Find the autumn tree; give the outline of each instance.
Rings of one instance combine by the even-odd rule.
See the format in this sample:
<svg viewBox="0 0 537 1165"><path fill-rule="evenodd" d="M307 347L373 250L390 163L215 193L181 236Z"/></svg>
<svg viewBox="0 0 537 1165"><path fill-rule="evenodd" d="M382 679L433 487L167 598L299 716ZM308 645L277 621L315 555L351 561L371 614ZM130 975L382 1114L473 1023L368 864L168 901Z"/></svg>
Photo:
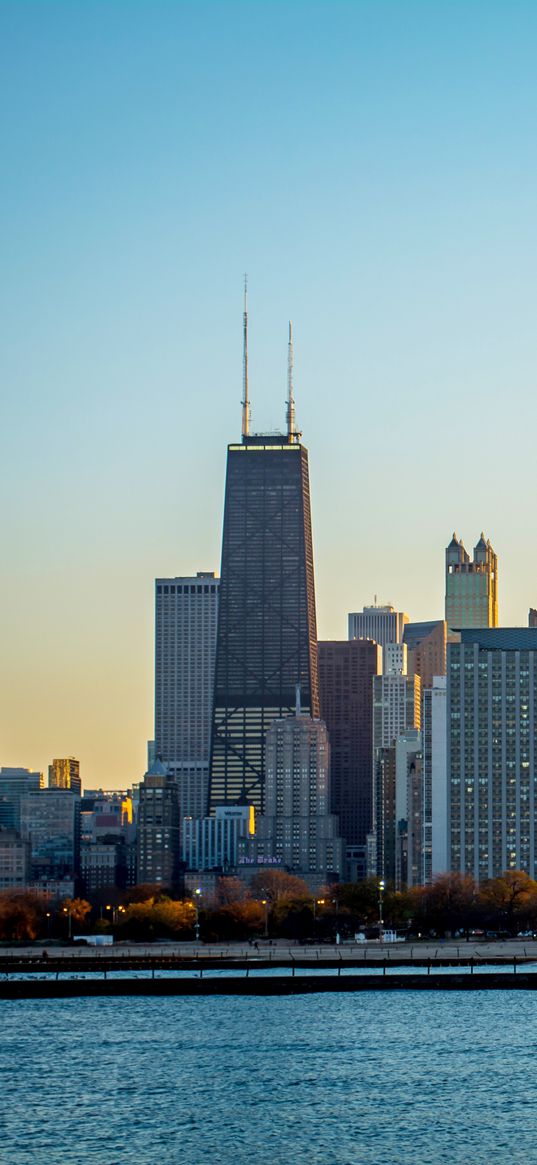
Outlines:
<svg viewBox="0 0 537 1165"><path fill-rule="evenodd" d="M216 903L220 906L225 906L237 903L246 902L251 896L249 887L237 877L223 876L218 879L216 887Z"/></svg>
<svg viewBox="0 0 537 1165"><path fill-rule="evenodd" d="M448 873L438 877L431 885L413 888L408 893L408 899L411 905L413 917L413 929L427 933L433 931L443 936L446 932L463 931L467 932L476 919L477 887L472 877L455 873Z"/></svg>
<svg viewBox="0 0 537 1165"><path fill-rule="evenodd" d="M246 900L241 902L235 901L222 906L218 909L204 912L202 927L202 937L211 941L225 940L232 941L238 941L251 938L263 933L264 925L264 911L260 902L250 900Z"/></svg>
<svg viewBox="0 0 537 1165"><path fill-rule="evenodd" d="M42 896L22 891L2 891L0 895L0 939L7 941L33 941L43 931L46 912L47 900Z"/></svg>
<svg viewBox="0 0 537 1165"><path fill-rule="evenodd" d="M62 904L63 911L66 915L71 916L73 927L82 927L86 919L92 908L89 902L79 897L73 898L67 897Z"/></svg>
<svg viewBox="0 0 537 1165"><path fill-rule="evenodd" d="M496 929L506 930L510 934L516 934L521 927L527 924L528 920L535 917L537 910L537 883L522 871L507 871L500 875L481 884L478 896L478 907L482 913L484 925Z"/></svg>
<svg viewBox="0 0 537 1165"><path fill-rule="evenodd" d="M178 939L193 937L195 918L195 908L191 902L179 901L163 897L157 901L153 898L148 898L141 902L130 903L118 920L117 933L141 942L166 937Z"/></svg>
<svg viewBox="0 0 537 1165"><path fill-rule="evenodd" d="M265 899L272 905L283 900L298 900L307 901L311 900L312 896L306 883L298 877L281 870L264 870L255 874L251 882L251 893L258 901Z"/></svg>

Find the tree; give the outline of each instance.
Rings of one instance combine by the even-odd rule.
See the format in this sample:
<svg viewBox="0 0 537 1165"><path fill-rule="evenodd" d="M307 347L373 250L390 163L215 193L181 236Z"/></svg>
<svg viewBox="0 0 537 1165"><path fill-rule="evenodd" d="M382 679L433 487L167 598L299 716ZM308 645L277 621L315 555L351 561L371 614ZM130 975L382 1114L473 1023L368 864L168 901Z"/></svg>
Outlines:
<svg viewBox="0 0 537 1165"><path fill-rule="evenodd" d="M241 903L246 901L251 898L249 887L237 877L223 876L218 879L216 889L216 901L219 906L224 906L236 903Z"/></svg>
<svg viewBox="0 0 537 1165"><path fill-rule="evenodd" d="M163 897L157 901L153 898L129 904L122 915L117 928L118 932L135 940L148 941L163 937L169 937L177 939L193 937L195 917L195 909L192 903L174 900Z"/></svg>
<svg viewBox="0 0 537 1165"><path fill-rule="evenodd" d="M307 901L311 900L312 896L306 883L296 876L280 870L265 870L255 874L251 881L251 891L255 898L259 900L265 899L272 904L285 900L294 900Z"/></svg>
<svg viewBox="0 0 537 1165"><path fill-rule="evenodd" d="M0 895L0 939L7 941L33 941L44 928L47 901L45 897L28 892L20 891L2 891Z"/></svg>
<svg viewBox="0 0 537 1165"><path fill-rule="evenodd" d="M484 882L479 889L478 906L482 912L483 921L487 927L506 930L511 934L516 934L520 928L526 924L529 917L534 917L537 897L537 884L524 871L506 871L502 875Z"/></svg>
<svg viewBox="0 0 537 1165"><path fill-rule="evenodd" d="M89 902L79 897L72 899L68 897L63 902L62 906L64 913L71 916L73 926L81 927L85 921L92 908Z"/></svg>
<svg viewBox="0 0 537 1165"><path fill-rule="evenodd" d="M430 886L412 888L407 894L408 900L411 905L413 920L413 930L427 933L434 930L438 934L444 935L448 931L452 932L458 930L467 932L476 919L476 909L477 887L472 877L455 873L440 875Z"/></svg>
<svg viewBox="0 0 537 1165"><path fill-rule="evenodd" d="M250 900L229 903L216 910L205 912L203 920L203 937L215 941L221 940L236 941L248 939L263 932L264 924L264 913L261 903Z"/></svg>

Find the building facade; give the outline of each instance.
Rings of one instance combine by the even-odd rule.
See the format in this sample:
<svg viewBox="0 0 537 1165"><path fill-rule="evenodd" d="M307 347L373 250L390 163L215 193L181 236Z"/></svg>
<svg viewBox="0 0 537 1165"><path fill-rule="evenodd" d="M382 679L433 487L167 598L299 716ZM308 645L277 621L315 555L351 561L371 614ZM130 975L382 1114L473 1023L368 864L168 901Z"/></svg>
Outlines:
<svg viewBox="0 0 537 1165"><path fill-rule="evenodd" d="M255 830L255 814L252 806L229 805L217 807L215 816L201 819L185 818L182 823L183 833L183 858L188 870L204 870L218 869L224 872L237 866L239 855L239 840L253 837Z"/></svg>
<svg viewBox="0 0 537 1165"><path fill-rule="evenodd" d="M270 723L293 711L296 685L300 684L304 712L319 717L316 622L308 465L308 455L291 423L286 436L270 434L250 435L248 425L243 425L242 443L228 446L210 770L210 812L213 816L218 805L229 803L253 804L257 813L265 810L265 740Z"/></svg>
<svg viewBox="0 0 537 1165"><path fill-rule="evenodd" d="M422 747L424 798L424 837L423 850L424 856L423 881L426 885L449 870L448 845L448 790L447 767L447 683L446 676L434 676L432 687L424 689L422 696Z"/></svg>
<svg viewBox="0 0 537 1165"><path fill-rule="evenodd" d="M373 677L382 672L382 650L376 643L366 639L353 639L346 641L319 641L319 678L321 714L327 728L330 742L330 786L331 792L330 811L339 817L339 831L348 849L353 851L354 875L364 877L366 872L366 839L371 828L373 816L371 770L371 760L373 744Z"/></svg>
<svg viewBox="0 0 537 1165"><path fill-rule="evenodd" d="M534 879L537 874L537 629L515 628L497 628L478 630L462 630L460 643L448 644L447 698L450 868L481 880L497 876L507 870L524 870Z"/></svg>
<svg viewBox="0 0 537 1165"><path fill-rule="evenodd" d="M180 874L180 823L179 788L174 776L169 774L161 762L157 761L151 770L147 772L139 787L138 821L137 828L137 884L159 884L169 887L178 886Z"/></svg>
<svg viewBox="0 0 537 1165"><path fill-rule="evenodd" d="M48 769L48 780L49 788L64 789L70 790L80 796L82 790L81 786L80 767L79 761L73 757L54 759Z"/></svg>
<svg viewBox="0 0 537 1165"><path fill-rule="evenodd" d="M407 675L407 649L405 644L387 644L384 653L384 674L373 677L373 733L372 776L374 817L370 836L368 873L390 880L395 869L396 835L398 827L397 810L395 804L395 754L391 755L389 750L395 747L398 737L412 729L419 729L421 722L421 684L419 675Z"/></svg>
<svg viewBox="0 0 537 1165"><path fill-rule="evenodd" d="M7 890L12 891L25 889L29 882L31 869L30 860L30 846L28 841L23 839L15 830L0 828L0 890Z"/></svg>
<svg viewBox="0 0 537 1165"><path fill-rule="evenodd" d="M420 676L422 690L432 688L435 676L442 676L446 674L447 623L443 620L417 623L409 623L404 627L403 641L407 648L408 654L408 674Z"/></svg>
<svg viewBox="0 0 537 1165"><path fill-rule="evenodd" d="M1 767L0 772L0 827L12 830L20 831L20 815L21 797L25 794L38 791L44 787L44 779L42 773L24 768L10 767Z"/></svg>
<svg viewBox="0 0 537 1165"><path fill-rule="evenodd" d="M299 876L343 877L344 863L344 846L339 834L338 818L330 812L330 749L326 727L323 721L313 718L298 707L295 714L274 720L267 733L266 748L266 770L265 813L256 820L257 857L272 858Z"/></svg>
<svg viewBox="0 0 537 1165"><path fill-rule="evenodd" d="M20 809L20 835L31 844L31 874L33 883L58 883L65 880L76 881L79 870L80 828L80 799L72 790L48 788L24 794L21 798Z"/></svg>
<svg viewBox="0 0 537 1165"><path fill-rule="evenodd" d="M472 560L461 541L454 532L452 540L445 552L445 618L449 632L457 631L464 628L490 628L498 626L498 560L489 540L486 541L483 532L474 550L474 555Z"/></svg>
<svg viewBox="0 0 537 1165"><path fill-rule="evenodd" d="M409 620L408 615L403 612L398 612L391 605L364 607L362 612L348 614L348 639L371 639L383 647L390 643L400 643L403 639L404 629Z"/></svg>
<svg viewBox="0 0 537 1165"><path fill-rule="evenodd" d="M206 813L208 790L210 742L214 680L219 581L212 572L198 572L197 577L160 578L155 582L155 741L151 743L151 761L159 757L177 781L182 815L201 817Z"/></svg>

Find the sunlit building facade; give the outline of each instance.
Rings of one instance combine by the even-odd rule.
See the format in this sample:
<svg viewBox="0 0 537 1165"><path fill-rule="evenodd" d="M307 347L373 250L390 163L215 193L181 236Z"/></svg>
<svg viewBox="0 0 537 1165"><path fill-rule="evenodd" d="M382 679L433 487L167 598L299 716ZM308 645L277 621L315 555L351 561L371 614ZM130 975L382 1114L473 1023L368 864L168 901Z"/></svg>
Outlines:
<svg viewBox="0 0 537 1165"><path fill-rule="evenodd" d="M454 532L452 540L446 550L445 563L445 618L449 633L464 628L485 628L498 626L498 560L489 540L485 540L483 532L474 550L474 555L472 560L461 541Z"/></svg>

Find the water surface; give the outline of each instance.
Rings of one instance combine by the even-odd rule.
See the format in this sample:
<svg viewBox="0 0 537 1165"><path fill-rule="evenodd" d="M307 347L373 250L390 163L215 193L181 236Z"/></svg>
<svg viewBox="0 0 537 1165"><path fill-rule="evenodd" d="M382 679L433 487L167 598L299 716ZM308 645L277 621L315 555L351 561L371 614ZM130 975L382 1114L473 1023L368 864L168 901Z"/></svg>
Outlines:
<svg viewBox="0 0 537 1165"><path fill-rule="evenodd" d="M0 1080L1 1110L0 1162L4 1165L83 1165L97 1161L103 1165L316 1165L463 1165L523 1165L536 1159L537 1101L537 998L533 992L375 993L272 998L227 998L99 999L5 1002L0 1003Z"/></svg>

